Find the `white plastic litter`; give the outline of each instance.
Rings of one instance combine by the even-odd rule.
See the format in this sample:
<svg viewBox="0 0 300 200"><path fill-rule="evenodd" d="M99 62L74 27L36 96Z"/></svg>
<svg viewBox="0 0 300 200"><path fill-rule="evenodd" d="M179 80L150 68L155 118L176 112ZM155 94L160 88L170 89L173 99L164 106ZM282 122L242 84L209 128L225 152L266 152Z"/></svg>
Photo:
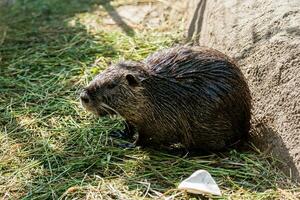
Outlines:
<svg viewBox="0 0 300 200"><path fill-rule="evenodd" d="M215 181L209 173L205 170L198 170L195 172L189 177L183 181L179 184L178 189L182 190L186 190L188 192L196 194L210 194L217 195L221 196L221 192L218 186Z"/></svg>

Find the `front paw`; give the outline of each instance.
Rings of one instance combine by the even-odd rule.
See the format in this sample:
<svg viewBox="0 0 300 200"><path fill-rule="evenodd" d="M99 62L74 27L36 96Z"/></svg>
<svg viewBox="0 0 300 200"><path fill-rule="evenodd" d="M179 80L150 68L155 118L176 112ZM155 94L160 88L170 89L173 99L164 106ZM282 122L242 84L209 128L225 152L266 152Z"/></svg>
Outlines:
<svg viewBox="0 0 300 200"><path fill-rule="evenodd" d="M145 139L145 138L140 135L139 134L133 143L135 146L141 148L141 149L146 147L149 146L149 141Z"/></svg>
<svg viewBox="0 0 300 200"><path fill-rule="evenodd" d="M116 130L109 133L110 136L115 138L124 139L128 138L128 134L124 131L122 130Z"/></svg>
<svg viewBox="0 0 300 200"><path fill-rule="evenodd" d="M133 143L123 143L116 145L121 148L128 149L132 149L136 148L136 145Z"/></svg>

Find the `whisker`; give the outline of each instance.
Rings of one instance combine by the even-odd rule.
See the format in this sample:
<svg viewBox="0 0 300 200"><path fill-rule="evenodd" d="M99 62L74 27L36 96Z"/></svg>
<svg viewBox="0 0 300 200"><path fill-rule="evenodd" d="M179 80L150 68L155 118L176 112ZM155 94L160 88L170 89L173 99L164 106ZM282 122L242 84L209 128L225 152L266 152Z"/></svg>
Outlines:
<svg viewBox="0 0 300 200"><path fill-rule="evenodd" d="M101 103L101 106L104 108L106 108L112 111L116 114L120 116L120 113L116 111L116 110L112 108L108 105L104 103Z"/></svg>
<svg viewBox="0 0 300 200"><path fill-rule="evenodd" d="M108 109L100 105L98 106L99 110L104 110L108 115L110 113Z"/></svg>

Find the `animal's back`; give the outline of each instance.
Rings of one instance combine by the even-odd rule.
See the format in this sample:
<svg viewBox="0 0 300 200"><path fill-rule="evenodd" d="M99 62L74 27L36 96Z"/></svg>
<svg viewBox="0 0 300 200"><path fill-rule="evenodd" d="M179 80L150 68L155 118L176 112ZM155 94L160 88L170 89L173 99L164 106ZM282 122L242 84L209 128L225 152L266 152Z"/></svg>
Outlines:
<svg viewBox="0 0 300 200"><path fill-rule="evenodd" d="M188 148L199 148L216 150L230 145L246 136L250 127L250 117L251 99L249 89L242 73L233 61L223 54L217 51L205 48L193 47L177 47L161 51L156 53L147 58L144 62L153 77L152 82L156 83L153 85L154 93L150 95L151 100L166 119L165 123L173 123L173 127L170 131L176 130L176 133L161 133L157 131L158 136L162 141L166 137L175 138L175 135Z"/></svg>

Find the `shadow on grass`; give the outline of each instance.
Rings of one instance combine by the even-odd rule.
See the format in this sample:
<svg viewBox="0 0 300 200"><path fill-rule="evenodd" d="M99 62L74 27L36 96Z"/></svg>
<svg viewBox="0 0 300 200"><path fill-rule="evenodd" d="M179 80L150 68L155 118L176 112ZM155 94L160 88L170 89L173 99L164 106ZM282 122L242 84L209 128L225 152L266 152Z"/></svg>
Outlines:
<svg viewBox="0 0 300 200"><path fill-rule="evenodd" d="M101 0L100 3L110 16L121 29L129 36L133 37L135 35L135 31L129 26L126 23L118 13L115 8L110 4L111 0Z"/></svg>
<svg viewBox="0 0 300 200"><path fill-rule="evenodd" d="M260 123L256 122L255 124L257 124L253 128L253 137L252 139L255 144L261 149L265 149L266 153L270 154L271 153L275 156L283 159L282 161L278 163L279 168L292 178L294 181L298 181L300 184L300 176L294 161L289 151L284 142L278 133L264 123ZM275 148L276 146L280 146L282 148ZM266 148L265 144L269 144Z"/></svg>
<svg viewBox="0 0 300 200"><path fill-rule="evenodd" d="M2 173L6 175L1 177L6 190L0 192L2 196L9 197L44 198L55 198L62 194L69 186L74 184L72 177L78 177L80 181L85 175L82 170L92 166L96 169L95 158L102 159L92 152L96 149L91 148L90 155L85 155L83 149L95 139L102 137L104 131L91 135L100 128L91 126L80 128L73 119L81 120L73 116L78 116L77 107L71 102L76 101L76 92L82 84L80 80L83 74L83 68L91 66L99 55L113 59L117 52L106 39L107 33L100 33L100 37L96 38L89 34L85 28L78 23L72 27L68 24L69 19L79 13L89 11L94 4L90 1L54 1L19 1L11 7L1 8L0 15L0 106L1 119L0 124L1 136L9 138L15 144L20 144L21 150L26 156L16 157L16 159L22 159L25 163L7 163L2 159L1 164ZM7 183L16 176L22 176L23 174L33 177L28 179L21 177L20 180L26 180L20 184L25 188L10 188ZM26 164L33 160L41 165L36 168L43 168L42 174L34 176ZM27 170L20 173L18 167L22 167ZM54 121L63 121L67 124L61 124ZM83 129L85 134L81 133Z"/></svg>

